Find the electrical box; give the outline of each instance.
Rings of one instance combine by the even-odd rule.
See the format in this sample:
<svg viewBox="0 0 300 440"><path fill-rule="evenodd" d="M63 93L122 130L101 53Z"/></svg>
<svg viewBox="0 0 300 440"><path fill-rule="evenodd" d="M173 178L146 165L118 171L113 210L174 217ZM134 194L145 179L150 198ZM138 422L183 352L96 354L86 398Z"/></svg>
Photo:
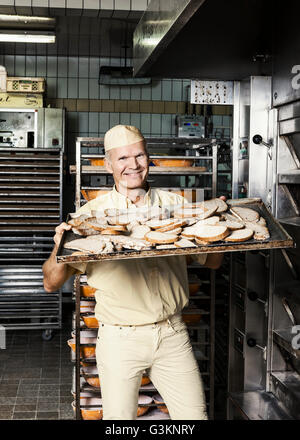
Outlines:
<svg viewBox="0 0 300 440"><path fill-rule="evenodd" d="M190 137L200 138L205 137L205 120L204 116L192 115L177 115L177 136L181 137L192 138Z"/></svg>

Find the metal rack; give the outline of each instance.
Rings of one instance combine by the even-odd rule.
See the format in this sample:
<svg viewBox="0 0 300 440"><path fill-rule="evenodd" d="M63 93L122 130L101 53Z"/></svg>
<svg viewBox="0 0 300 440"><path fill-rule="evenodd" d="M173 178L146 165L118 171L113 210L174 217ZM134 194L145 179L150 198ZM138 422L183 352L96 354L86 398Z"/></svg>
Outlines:
<svg viewBox="0 0 300 440"><path fill-rule="evenodd" d="M11 329L39 328L48 330L61 327L61 296L59 292L52 295L47 294L43 288L42 264L49 256L53 247L54 227L62 221L62 214L63 152L60 148L6 148L0 148L0 320L2 324ZM43 337L49 339L49 332L44 332Z"/></svg>
<svg viewBox="0 0 300 440"><path fill-rule="evenodd" d="M187 188L191 191L198 187L204 188L204 198L211 198L216 196L217 188L217 156L218 146L214 140L196 139L160 139L148 138L147 143L150 159L161 158L177 158L193 159L195 166L181 168L175 167L164 167L150 166L149 178L152 187L156 187L180 191ZM202 271L207 273L208 289L204 294L201 290L189 298L195 309L187 307L186 311L200 312L203 316L200 322L196 324L188 324L188 329L195 355L199 365L204 384L209 415L210 419L214 419L214 395L215 333L215 291L216 275L215 271L203 268L199 264L193 263L188 265L189 273L200 270L202 279ZM76 165L70 165L70 173L75 175L75 210L79 209L87 201L82 198L82 190L110 190L113 184L112 178L103 166L94 166L85 164L89 158L103 159L103 138L76 138ZM73 321L75 336L75 359L73 393L75 397L76 418L81 419L80 394L86 392L99 397L102 391L86 385L82 373L80 362L85 360L80 358L80 332L87 328L82 326L80 314L80 300L88 298L81 298L80 290L85 281L83 276L76 276L74 284L75 314ZM166 418L166 414L154 408L140 418ZM157 393L157 389L148 387L141 387L140 392ZM170 176L179 179L180 186L170 186ZM168 176L168 187L162 185L161 177ZM99 176L100 185L90 180L94 176ZM170 150L179 154L170 155ZM207 170L202 170L205 163ZM95 359L91 361L96 365ZM151 407L157 404L150 404ZM158 154L163 152L163 156Z"/></svg>

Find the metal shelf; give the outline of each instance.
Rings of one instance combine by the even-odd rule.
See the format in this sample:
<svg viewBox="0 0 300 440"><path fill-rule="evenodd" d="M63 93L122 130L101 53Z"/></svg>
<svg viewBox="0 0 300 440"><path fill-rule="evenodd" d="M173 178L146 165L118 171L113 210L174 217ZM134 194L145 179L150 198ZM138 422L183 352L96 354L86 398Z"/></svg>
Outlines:
<svg viewBox="0 0 300 440"><path fill-rule="evenodd" d="M252 391L241 393L230 393L229 398L232 403L238 410L241 414L244 419L249 420L291 420L293 419L288 412L280 402L278 402L274 395L261 390L256 391Z"/></svg>

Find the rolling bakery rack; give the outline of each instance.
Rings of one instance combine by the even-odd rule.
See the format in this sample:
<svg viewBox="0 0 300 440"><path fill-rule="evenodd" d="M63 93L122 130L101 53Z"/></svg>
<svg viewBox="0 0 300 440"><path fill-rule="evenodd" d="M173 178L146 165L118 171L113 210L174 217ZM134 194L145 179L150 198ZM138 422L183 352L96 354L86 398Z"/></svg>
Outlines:
<svg viewBox="0 0 300 440"><path fill-rule="evenodd" d="M50 295L45 292L43 284L42 264L49 256L53 247L54 227L62 221L63 150L59 148L17 148L1 147L0 152L0 323L8 329L43 329L43 339L47 340L51 338L52 329L61 328L61 293L57 292Z"/></svg>
<svg viewBox="0 0 300 440"><path fill-rule="evenodd" d="M152 187L175 191L180 195L185 188L185 195L191 201L195 201L195 188L202 188L206 199L215 197L217 190L217 158L218 146L214 139L154 138L147 138L147 146L152 164L158 160L176 160L189 161L191 166L150 166L148 179ZM214 418L214 373L215 351L214 335L215 331L215 290L216 278L215 271L202 267L197 263L189 261L188 266L190 293L190 305L183 311L184 319L187 324L195 356L198 361L204 384L209 416L210 420ZM92 410L100 406L91 399L87 405L82 403L84 398L101 398L101 387L92 379L97 379L96 369L95 349L97 334L97 328L88 328L83 321L85 308L92 310L87 306L94 303L93 297L82 296L86 283L86 275L76 275L74 282L74 291L75 311L73 317L73 339L67 342L72 346L71 358L75 365L74 369L72 393L75 399L73 405L76 415L76 419L81 419L84 410ZM112 189L113 180L103 165L104 152L103 143L103 138L76 138L76 165L70 165L70 173L75 175L75 210L91 199ZM150 409L138 419L160 419L169 418L168 414L159 409L162 404L152 402L144 405ZM140 387L140 395L145 394L151 397L159 392L149 383ZM197 275L201 271L201 281Z"/></svg>

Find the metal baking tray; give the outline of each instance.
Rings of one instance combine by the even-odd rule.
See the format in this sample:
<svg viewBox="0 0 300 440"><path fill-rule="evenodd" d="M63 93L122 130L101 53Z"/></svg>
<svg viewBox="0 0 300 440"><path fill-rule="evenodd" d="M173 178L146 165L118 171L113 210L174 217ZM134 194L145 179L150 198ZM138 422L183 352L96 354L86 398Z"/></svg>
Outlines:
<svg viewBox="0 0 300 440"><path fill-rule="evenodd" d="M246 251L266 249L274 249L289 248L294 246L293 240L276 219L271 214L260 199L235 199L226 202L230 206L242 206L250 208L258 212L261 216L265 218L270 234L270 238L266 240L260 241L253 239L238 243L231 243L221 241L206 245L200 245L196 248L191 248L167 249L159 250L155 249L138 251L134 250L124 250L106 254L92 254L71 255L74 251L63 247L65 243L75 239L83 237L73 233L72 231L64 231L57 253L56 258L57 263L86 262L109 260L115 260L130 259L184 255L207 253L220 253L239 251Z"/></svg>

